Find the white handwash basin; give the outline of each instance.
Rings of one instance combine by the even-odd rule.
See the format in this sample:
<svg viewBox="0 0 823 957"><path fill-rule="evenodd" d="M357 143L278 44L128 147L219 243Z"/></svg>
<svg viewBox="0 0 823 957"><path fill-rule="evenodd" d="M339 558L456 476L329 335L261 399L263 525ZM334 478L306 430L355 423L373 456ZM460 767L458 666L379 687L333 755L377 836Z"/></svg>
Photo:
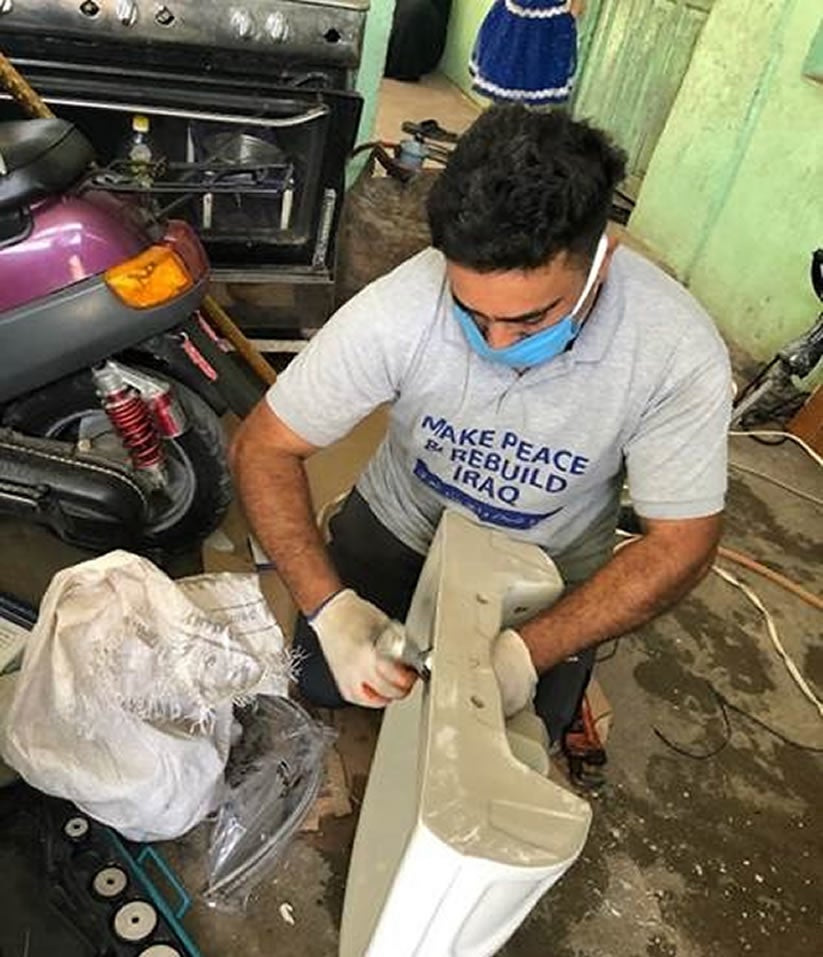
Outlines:
<svg viewBox="0 0 823 957"><path fill-rule="evenodd" d="M490 660L490 647L500 628L516 624L556 599L563 587L556 570L537 547L518 543L449 511L444 513L406 620L408 636L422 648L432 647L430 681L419 681L408 698L387 708L361 812L351 860L341 930L339 957L482 957L496 953L538 901L578 857L586 840L591 814L587 802L544 775L549 761L539 737L528 730L542 724L528 713L513 720L508 736Z"/></svg>

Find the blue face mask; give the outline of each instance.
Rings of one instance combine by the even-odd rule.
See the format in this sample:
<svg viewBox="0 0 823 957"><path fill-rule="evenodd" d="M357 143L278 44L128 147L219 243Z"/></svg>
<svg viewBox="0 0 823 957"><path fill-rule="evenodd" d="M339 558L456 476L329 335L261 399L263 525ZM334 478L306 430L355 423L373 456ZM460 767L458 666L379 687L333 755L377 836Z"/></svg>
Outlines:
<svg viewBox="0 0 823 957"><path fill-rule="evenodd" d="M493 349L486 341L471 313L457 303L453 302L453 312L471 348L484 359L518 369L533 367L549 360L562 353L577 336L580 326L576 319L577 313L590 294L606 255L608 245L605 235L601 238L583 290L577 302L569 314L545 329L527 336L504 348Z"/></svg>

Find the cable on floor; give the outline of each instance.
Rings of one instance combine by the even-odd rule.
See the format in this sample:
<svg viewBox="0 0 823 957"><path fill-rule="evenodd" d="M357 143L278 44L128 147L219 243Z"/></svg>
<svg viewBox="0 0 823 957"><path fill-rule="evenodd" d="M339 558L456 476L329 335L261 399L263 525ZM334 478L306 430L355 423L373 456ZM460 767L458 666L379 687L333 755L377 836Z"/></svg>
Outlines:
<svg viewBox="0 0 823 957"><path fill-rule="evenodd" d="M769 725L761 719L748 712L732 702L720 693L714 686L710 686L721 707L744 718L787 745L806 752L823 753L823 747L802 744L785 735Z"/></svg>
<svg viewBox="0 0 823 957"><path fill-rule="evenodd" d="M787 440L786 436L774 440L761 438L755 435L748 436L756 443L769 447L777 447L785 444Z"/></svg>
<svg viewBox="0 0 823 957"><path fill-rule="evenodd" d="M823 499L818 498L806 491L795 487L769 474L760 471L754 468L730 460L729 465L731 469L757 477L785 490L819 507L823 507Z"/></svg>
<svg viewBox="0 0 823 957"><path fill-rule="evenodd" d="M730 710L788 745L804 751L823 753L823 748L804 745L788 737L730 701L709 682L704 681L717 701L724 723L723 739L719 744L699 753L674 742L655 726L652 731L664 745L679 754L694 760L707 760L719 754L730 743L732 730L729 714ZM810 687L781 642L774 620L754 590L715 563L711 569L728 583L739 589L764 617L770 640L792 678L806 698L814 705L820 717L823 717L823 703ZM741 565L778 585L818 610L823 610L823 600L785 576L743 553L721 546L718 550L718 556ZM730 436L764 437L776 437L783 441L790 440L796 443L819 465L823 465L823 458L802 439L788 432L767 430L758 432L730 431ZM823 505L820 500L775 478L748 467L731 463L732 467L765 479L818 505ZM618 529L616 533L625 539L615 546L615 553L641 536ZM616 653L618 645L616 640L614 648L598 660L608 660Z"/></svg>
<svg viewBox="0 0 823 957"><path fill-rule="evenodd" d="M791 676L804 695L816 708L821 718L823 718L823 702L815 695L781 642L774 620L754 590L715 563L711 569L727 582L742 591L745 596L761 613L765 619L768 633L773 644ZM738 563L780 585L819 610L823 610L823 600L802 588L793 581L742 553L721 546L718 550L718 555ZM614 547L615 552L637 540L640 536L618 530L617 534L625 539Z"/></svg>
<svg viewBox="0 0 823 957"><path fill-rule="evenodd" d="M816 708L820 717L823 718L823 703L810 687L781 642L774 620L754 590L718 565L713 565L713 571L734 587L738 588L760 612L765 620L768 634L778 654L783 661L789 673L804 695Z"/></svg>
<svg viewBox="0 0 823 957"><path fill-rule="evenodd" d="M696 760L706 760L714 757L724 750L730 742L732 733L731 723L726 709L721 703L720 710L724 724L723 737L719 744L704 751L696 752L674 742L665 735L656 726L652 726L653 732L662 743L675 752L683 756ZM714 687L706 680L707 687L717 696Z"/></svg>
<svg viewBox="0 0 823 957"><path fill-rule="evenodd" d="M823 611L823 599L804 588L784 575L743 553L721 545L718 549L718 556L738 564L780 586L817 610ZM717 570L716 565L713 570Z"/></svg>
<svg viewBox="0 0 823 957"><path fill-rule="evenodd" d="M608 640L602 643L600 647L606 644L611 644L610 648L595 657L595 664L604 662L609 660L616 655L620 641L620 637Z"/></svg>
<svg viewBox="0 0 823 957"><path fill-rule="evenodd" d="M811 446L798 436L786 431L780 430L731 430L728 434L736 437L743 436L747 437L776 438L782 438L790 440L801 447L819 466L823 466L823 458Z"/></svg>
<svg viewBox="0 0 823 957"><path fill-rule="evenodd" d="M823 753L823 748L815 746L802 744L785 735L754 715L732 702L721 693L707 680L703 680L718 704L724 723L724 734L721 742L705 751L697 752L672 741L656 727L651 728L657 738L667 747L676 753L694 760L706 760L715 756L724 750L731 740L732 729L729 712L736 714L757 726L783 743L802 751L816 753Z"/></svg>

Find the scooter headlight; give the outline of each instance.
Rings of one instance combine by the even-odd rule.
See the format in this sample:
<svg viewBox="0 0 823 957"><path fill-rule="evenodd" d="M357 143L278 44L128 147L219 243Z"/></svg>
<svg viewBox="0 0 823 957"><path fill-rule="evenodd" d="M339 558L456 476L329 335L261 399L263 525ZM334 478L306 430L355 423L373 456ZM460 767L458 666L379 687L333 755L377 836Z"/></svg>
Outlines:
<svg viewBox="0 0 823 957"><path fill-rule="evenodd" d="M157 245L150 247L140 254L109 269L105 274L105 282L120 300L129 306L142 309L160 305L173 299L192 288L194 282L181 257L167 246Z"/></svg>

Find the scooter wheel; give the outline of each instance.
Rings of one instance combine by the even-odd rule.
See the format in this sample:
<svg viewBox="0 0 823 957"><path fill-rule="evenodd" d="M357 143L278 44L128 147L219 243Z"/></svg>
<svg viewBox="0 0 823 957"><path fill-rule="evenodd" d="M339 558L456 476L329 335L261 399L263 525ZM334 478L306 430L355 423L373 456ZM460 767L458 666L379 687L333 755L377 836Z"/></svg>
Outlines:
<svg viewBox="0 0 823 957"><path fill-rule="evenodd" d="M153 495L142 539L131 546L137 551L175 553L186 549L206 537L219 525L232 499L232 485L227 460L225 436L219 420L210 407L194 392L171 377L151 371L152 375L170 382L188 421L188 428L180 437L164 441L169 481L167 491ZM2 423L25 434L72 442L85 437L96 453L111 457L126 465L128 458L116 432L101 407L90 372L85 371L54 383L17 401L7 408Z"/></svg>

